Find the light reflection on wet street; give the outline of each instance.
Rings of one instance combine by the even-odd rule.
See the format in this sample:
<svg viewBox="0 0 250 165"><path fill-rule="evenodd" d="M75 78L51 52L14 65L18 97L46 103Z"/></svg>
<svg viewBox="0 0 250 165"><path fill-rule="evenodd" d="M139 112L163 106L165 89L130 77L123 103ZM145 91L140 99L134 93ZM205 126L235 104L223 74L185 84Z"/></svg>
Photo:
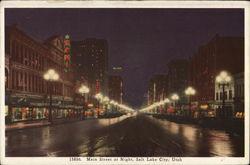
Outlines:
<svg viewBox="0 0 250 165"><path fill-rule="evenodd" d="M6 135L6 156L177 156L198 157L217 156L234 157L243 156L244 152L244 140L242 136L235 135L231 135L223 131L201 128L195 125L179 124L165 120L157 119L152 117L139 115L137 116L123 116L119 118L107 119L95 119L63 124L23 130L7 132Z"/></svg>

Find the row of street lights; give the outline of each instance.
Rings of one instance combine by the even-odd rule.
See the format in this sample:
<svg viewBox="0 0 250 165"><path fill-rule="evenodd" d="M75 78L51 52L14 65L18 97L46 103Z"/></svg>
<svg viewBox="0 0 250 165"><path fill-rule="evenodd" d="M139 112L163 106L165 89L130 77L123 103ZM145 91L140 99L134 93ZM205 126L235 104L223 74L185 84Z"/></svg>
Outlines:
<svg viewBox="0 0 250 165"><path fill-rule="evenodd" d="M219 87L222 87L222 109L226 108L225 107L225 87L228 86L229 86L229 82L231 82L231 77L226 71L222 71L216 78L216 82L218 83ZM185 90L185 94L189 97L189 112L191 112L191 96L195 95L196 94L196 90L192 87L190 86ZM140 110L142 112L144 112L162 105L166 103L170 103L165 101L166 99L163 101L157 102L147 107ZM175 108L176 106L176 101L180 99L179 98L178 94L175 93L171 95L171 100L173 100L174 106ZM168 101L168 98L167 99Z"/></svg>
<svg viewBox="0 0 250 165"><path fill-rule="evenodd" d="M59 74L53 69L49 69L43 76L45 80L49 82L49 90L48 88L50 95L49 114L48 119L49 122L52 122L53 119L52 114L52 98L53 86L53 82L58 81L59 79ZM111 104L115 106L117 106L127 111L132 111L132 109L124 105L120 104L119 104L113 100L111 100L106 96L104 96L100 93L99 93L95 95L95 97L98 101L98 110L99 110L100 106L100 102L104 102L106 104ZM90 90L87 86L83 85L82 84L78 91L85 99L84 102L88 101L86 96L90 91ZM84 106L83 104L83 108L84 110ZM99 111L98 111L98 115L99 115Z"/></svg>
<svg viewBox="0 0 250 165"><path fill-rule="evenodd" d="M49 91L50 97L49 112L48 121L51 122L52 122L52 100L53 82L60 80L58 79L60 78L58 73L53 69L49 69L43 76L45 80L49 82ZM106 96L104 96L100 93L99 93L95 95L95 97L98 101L98 114L99 116L100 102L102 102L106 104L104 105L110 104L114 106L119 107L127 112L132 112L133 110L133 109L126 106L122 104L119 104L113 100L111 100ZM90 90L87 86L83 85L82 84L78 91L85 99L84 102L88 101L87 100L86 93L87 95L90 91ZM84 108L84 103L83 105L83 110Z"/></svg>
<svg viewBox="0 0 250 165"><path fill-rule="evenodd" d="M98 110L100 107L100 103L104 103L105 105L110 104L120 108L128 112L132 112L135 111L131 108L125 105L121 104L118 103L113 100L110 100L109 97L105 96L104 96L100 93L99 93L95 95L95 97L98 101Z"/></svg>
<svg viewBox="0 0 250 165"><path fill-rule="evenodd" d="M145 108L140 110L140 111L144 112L142 111L147 111L151 109L155 108L159 106L165 105L166 103L170 103L170 100L167 98L162 101L158 102L157 102ZM185 94L189 96L189 105L191 108L191 100L190 98L192 94L193 96L196 92L195 89L191 88L193 87L189 87L185 90ZM176 107L176 103L179 99L179 98L178 94L175 93L170 96L172 97L170 97L173 102L174 106L175 107Z"/></svg>
<svg viewBox="0 0 250 165"><path fill-rule="evenodd" d="M48 121L52 123L52 94L53 82L58 81L59 79L59 74L53 69L49 69L44 75L44 79L48 81L49 83L50 103L49 110L49 114ZM222 71L216 78L216 82L218 83L219 87L222 87L222 109L226 108L225 107L225 86L229 86L229 82L231 82L231 77L226 71ZM99 93L95 95L95 97L98 101L98 111L100 107L100 102L104 102L106 104L111 104L125 110L126 111L131 112L135 111L133 109L109 99L107 96L104 96L100 93ZM140 110L141 111L146 111L152 109L170 102L171 101L167 98L162 101L158 102ZM191 110L191 96L195 95L196 94L196 90L191 87L189 87L185 90L185 94L190 97L189 98L189 110ZM79 88L79 93L83 94L82 95L82 96L86 95L90 91L88 87L87 87L83 85ZM175 108L176 106L176 101L180 99L179 98L178 94L174 93L171 97L174 103ZM99 116L99 111L98 114Z"/></svg>

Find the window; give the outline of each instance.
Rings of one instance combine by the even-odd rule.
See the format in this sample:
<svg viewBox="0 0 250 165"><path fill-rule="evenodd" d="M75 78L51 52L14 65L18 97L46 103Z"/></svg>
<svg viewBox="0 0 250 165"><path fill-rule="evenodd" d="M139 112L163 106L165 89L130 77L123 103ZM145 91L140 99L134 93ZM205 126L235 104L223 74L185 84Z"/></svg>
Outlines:
<svg viewBox="0 0 250 165"><path fill-rule="evenodd" d="M241 97L244 97L244 84L240 86L243 86L241 88L242 92L241 93Z"/></svg>
<svg viewBox="0 0 250 165"><path fill-rule="evenodd" d="M12 56L14 61L16 61L16 42L14 41L12 41Z"/></svg>
<svg viewBox="0 0 250 165"><path fill-rule="evenodd" d="M229 100L233 99L232 98L232 90L229 90Z"/></svg>
<svg viewBox="0 0 250 165"><path fill-rule="evenodd" d="M29 73L28 75L28 85L29 83L28 87L28 91L31 92L31 77Z"/></svg>
<svg viewBox="0 0 250 165"><path fill-rule="evenodd" d="M23 79L24 75L23 77L23 72L20 72L20 76L19 85L19 89L22 90L23 90Z"/></svg>
<svg viewBox="0 0 250 165"><path fill-rule="evenodd" d="M15 85L15 89L18 89L18 83L19 77L18 79L19 75L19 73L20 72L16 71L16 77L15 81L16 79Z"/></svg>
<svg viewBox="0 0 250 165"><path fill-rule="evenodd" d="M25 81L24 86L24 90L27 91L27 73L25 71L24 75L24 79Z"/></svg>
<svg viewBox="0 0 250 165"><path fill-rule="evenodd" d="M222 92L220 92L220 100L222 100L222 96L223 98L222 93Z"/></svg>
<svg viewBox="0 0 250 165"><path fill-rule="evenodd" d="M226 90L224 93L224 100L227 100L228 99L227 95L228 97L227 92Z"/></svg>
<svg viewBox="0 0 250 165"><path fill-rule="evenodd" d="M17 56L16 61L19 62L20 62L20 58L19 54L20 50L19 51L19 46L16 42L16 58Z"/></svg>
<svg viewBox="0 0 250 165"><path fill-rule="evenodd" d="M216 100L219 100L219 94L220 93L216 92Z"/></svg>
<svg viewBox="0 0 250 165"><path fill-rule="evenodd" d="M241 94L241 85L238 85L238 95L240 98Z"/></svg>
<svg viewBox="0 0 250 165"><path fill-rule="evenodd" d="M24 46L20 45L20 63L23 63L23 47Z"/></svg>
<svg viewBox="0 0 250 165"><path fill-rule="evenodd" d="M34 82L35 84L34 80L34 77L31 73L31 83L32 81L31 86L31 92L34 92Z"/></svg>
<svg viewBox="0 0 250 165"><path fill-rule="evenodd" d="M12 89L15 89L15 72L16 71L12 70Z"/></svg>
<svg viewBox="0 0 250 165"><path fill-rule="evenodd" d="M235 97L238 97L238 85L235 85Z"/></svg>
<svg viewBox="0 0 250 165"><path fill-rule="evenodd" d="M5 68L5 88L8 88L8 80L9 74L7 68Z"/></svg>
<svg viewBox="0 0 250 165"><path fill-rule="evenodd" d="M32 51L33 50L29 49L28 54L28 66L31 66L31 57Z"/></svg>

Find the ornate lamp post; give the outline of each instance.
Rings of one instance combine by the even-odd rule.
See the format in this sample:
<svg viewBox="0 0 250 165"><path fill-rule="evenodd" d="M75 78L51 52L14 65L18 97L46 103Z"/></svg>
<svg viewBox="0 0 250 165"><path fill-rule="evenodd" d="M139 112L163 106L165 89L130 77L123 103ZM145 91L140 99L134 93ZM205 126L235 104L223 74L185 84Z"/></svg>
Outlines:
<svg viewBox="0 0 250 165"><path fill-rule="evenodd" d="M230 75L225 71L223 71L216 77L216 81L218 84L219 88L222 87L222 109L224 112L225 108L225 87L228 86L232 79Z"/></svg>
<svg viewBox="0 0 250 165"><path fill-rule="evenodd" d="M79 88L79 93L81 93L85 100L83 100L83 112L84 110L84 103L88 101L87 100L86 94L88 94L90 90L89 89L89 88L83 85Z"/></svg>
<svg viewBox="0 0 250 165"><path fill-rule="evenodd" d="M98 101L98 113L97 114L99 118L100 105L101 100L103 99L103 95L100 93L99 93L95 95L95 97Z"/></svg>
<svg viewBox="0 0 250 165"><path fill-rule="evenodd" d="M106 96L103 98L103 101L105 105L105 111L108 112L108 107L107 107L110 99Z"/></svg>
<svg viewBox="0 0 250 165"><path fill-rule="evenodd" d="M59 73L58 75L54 69L49 69L44 75L44 79L48 81L49 83L50 100L49 114L48 121L51 122L52 122L52 86L53 88L52 84L53 86L52 82L57 81L59 78Z"/></svg>
<svg viewBox="0 0 250 165"><path fill-rule="evenodd" d="M118 104L119 103L115 102L113 104L115 107L115 113L117 113L117 110Z"/></svg>
<svg viewBox="0 0 250 165"><path fill-rule="evenodd" d="M171 102L170 101L168 98L166 98L163 100L164 106L164 111L166 107L165 105Z"/></svg>
<svg viewBox="0 0 250 165"><path fill-rule="evenodd" d="M113 100L110 101L111 107L111 112L113 115L113 109L115 101Z"/></svg>
<svg viewBox="0 0 250 165"><path fill-rule="evenodd" d="M189 112L188 113L190 118L191 110L191 96L194 95L195 95L196 91L194 88L190 87L188 87L185 91L185 93L188 97L189 95Z"/></svg>
<svg viewBox="0 0 250 165"><path fill-rule="evenodd" d="M173 94L171 97L171 98L174 102L174 106L176 110L176 103L178 99L179 101L179 96L177 94Z"/></svg>

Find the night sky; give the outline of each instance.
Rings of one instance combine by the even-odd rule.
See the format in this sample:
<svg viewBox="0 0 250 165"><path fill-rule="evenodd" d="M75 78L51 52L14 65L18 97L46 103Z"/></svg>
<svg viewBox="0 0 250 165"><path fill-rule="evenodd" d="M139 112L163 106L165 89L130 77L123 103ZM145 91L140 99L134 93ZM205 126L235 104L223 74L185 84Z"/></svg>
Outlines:
<svg viewBox="0 0 250 165"><path fill-rule="evenodd" d="M162 73L167 73L167 64L170 60L175 59L187 58L193 55L197 50L200 45L205 44L217 33L222 36L244 36L244 9L6 9L5 16L6 25L14 24L18 24L21 30L38 40L42 41L53 35L61 35L70 34L73 40L83 40L90 37L94 37L100 39L107 39L109 44L109 73L121 75L124 80L125 89L124 91L126 103L135 108L139 108L145 99L144 94L146 94L149 80L152 75ZM115 73L111 70L113 66L119 66L123 67L123 71L119 73Z"/></svg>

